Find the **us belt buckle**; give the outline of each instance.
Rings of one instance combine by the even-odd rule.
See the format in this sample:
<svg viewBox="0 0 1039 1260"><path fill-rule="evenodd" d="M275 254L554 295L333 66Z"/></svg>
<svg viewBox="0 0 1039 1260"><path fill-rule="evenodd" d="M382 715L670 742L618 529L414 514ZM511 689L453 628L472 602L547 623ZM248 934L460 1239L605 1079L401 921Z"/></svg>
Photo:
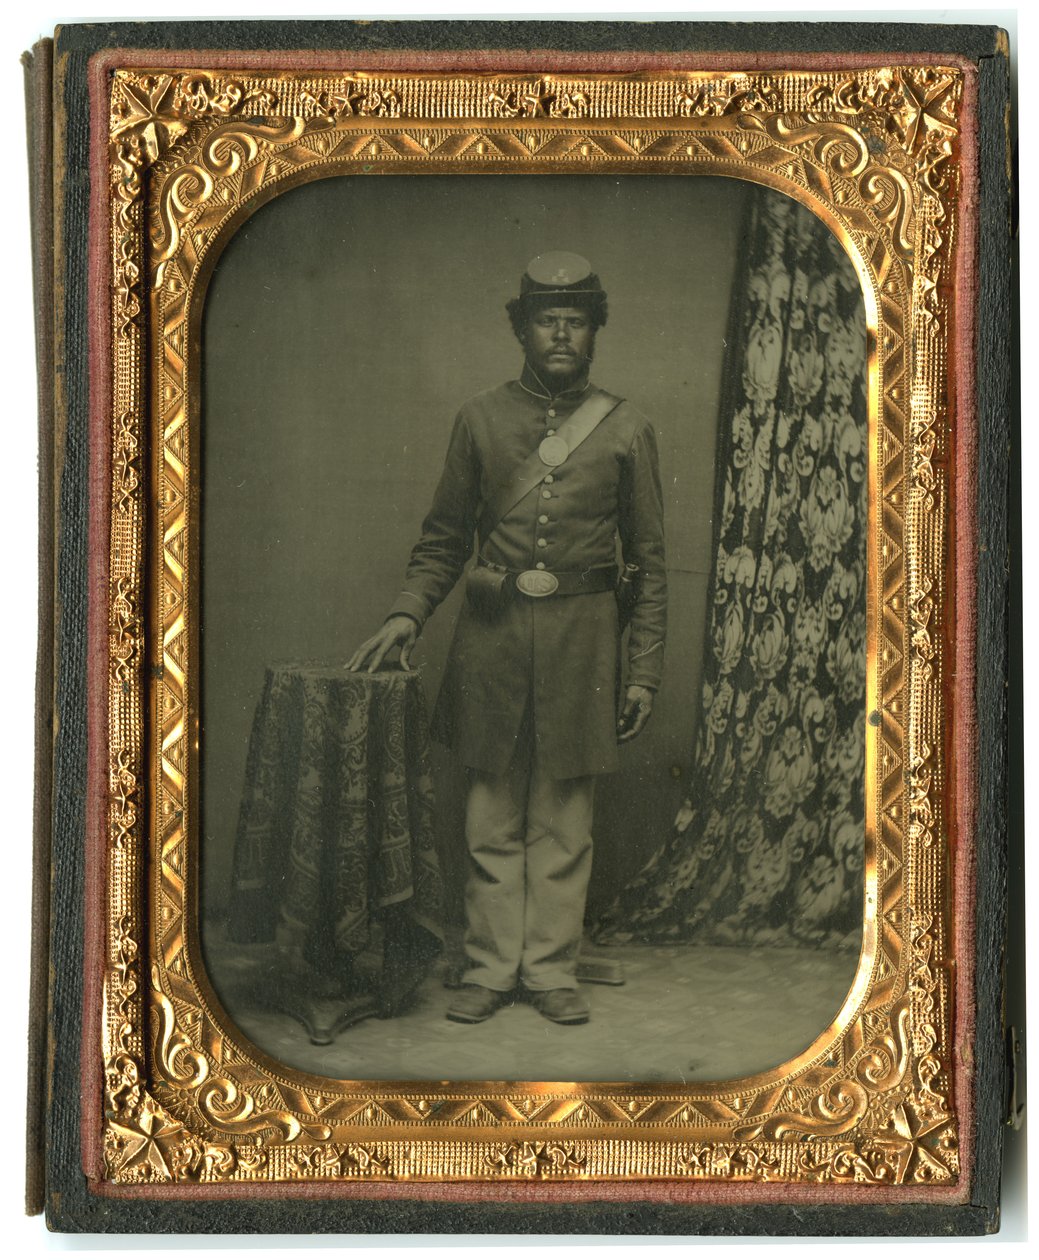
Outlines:
<svg viewBox="0 0 1039 1260"><path fill-rule="evenodd" d="M516 588L523 594L532 598L539 598L551 595L556 591L559 585L558 578L553 574L543 570L527 570L518 574L516 578Z"/></svg>

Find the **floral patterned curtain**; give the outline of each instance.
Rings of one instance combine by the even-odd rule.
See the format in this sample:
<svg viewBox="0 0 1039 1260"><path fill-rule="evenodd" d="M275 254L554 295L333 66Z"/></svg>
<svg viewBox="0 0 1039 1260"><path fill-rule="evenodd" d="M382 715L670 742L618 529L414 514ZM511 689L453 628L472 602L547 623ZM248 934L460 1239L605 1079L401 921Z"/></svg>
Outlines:
<svg viewBox="0 0 1039 1260"><path fill-rule="evenodd" d="M597 939L858 946L861 930L864 852L865 664L865 534L867 515L866 325L862 295L854 268L835 236L811 212L778 193L756 190L742 276L735 292L727 392L720 419L715 553L705 653L702 713L689 792L668 838L598 928Z"/></svg>

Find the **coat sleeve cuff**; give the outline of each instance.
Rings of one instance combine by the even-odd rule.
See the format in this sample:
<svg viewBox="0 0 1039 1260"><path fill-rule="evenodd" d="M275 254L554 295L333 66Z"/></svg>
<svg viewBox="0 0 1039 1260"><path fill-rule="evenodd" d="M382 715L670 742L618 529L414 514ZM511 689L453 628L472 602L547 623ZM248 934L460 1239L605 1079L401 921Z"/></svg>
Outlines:
<svg viewBox="0 0 1039 1260"><path fill-rule="evenodd" d="M431 611L423 598L405 590L398 597L392 606L387 616L387 620L391 617L399 615L405 615L415 620L419 627L422 628Z"/></svg>
<svg viewBox="0 0 1039 1260"><path fill-rule="evenodd" d="M658 640L649 647L638 652L629 658L626 685L644 687L655 692L659 689L661 679L663 659L663 640Z"/></svg>

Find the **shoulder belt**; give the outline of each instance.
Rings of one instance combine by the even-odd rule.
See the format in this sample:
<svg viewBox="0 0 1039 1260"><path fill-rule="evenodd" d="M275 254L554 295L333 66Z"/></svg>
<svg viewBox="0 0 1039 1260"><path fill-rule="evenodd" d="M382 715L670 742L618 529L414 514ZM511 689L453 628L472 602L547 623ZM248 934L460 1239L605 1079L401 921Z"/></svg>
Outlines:
<svg viewBox="0 0 1039 1260"><path fill-rule="evenodd" d="M485 541L503 518L543 481L545 476L563 463L565 459L551 464L542 459L539 450L535 449L518 465L509 481L500 487L487 502L481 515L478 528L481 541ZM567 449L566 459L624 399L599 391L579 406L558 428L555 436L565 442Z"/></svg>

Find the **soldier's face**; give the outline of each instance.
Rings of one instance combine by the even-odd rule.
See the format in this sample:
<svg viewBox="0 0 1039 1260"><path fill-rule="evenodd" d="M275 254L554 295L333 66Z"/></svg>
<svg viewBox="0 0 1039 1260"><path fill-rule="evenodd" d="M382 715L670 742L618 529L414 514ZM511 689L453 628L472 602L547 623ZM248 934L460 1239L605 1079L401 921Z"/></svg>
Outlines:
<svg viewBox="0 0 1039 1260"><path fill-rule="evenodd" d="M548 307L535 312L529 321L523 342L527 360L542 381L557 389L565 388L584 374L592 354L595 331L587 313L579 308L569 307Z"/></svg>

